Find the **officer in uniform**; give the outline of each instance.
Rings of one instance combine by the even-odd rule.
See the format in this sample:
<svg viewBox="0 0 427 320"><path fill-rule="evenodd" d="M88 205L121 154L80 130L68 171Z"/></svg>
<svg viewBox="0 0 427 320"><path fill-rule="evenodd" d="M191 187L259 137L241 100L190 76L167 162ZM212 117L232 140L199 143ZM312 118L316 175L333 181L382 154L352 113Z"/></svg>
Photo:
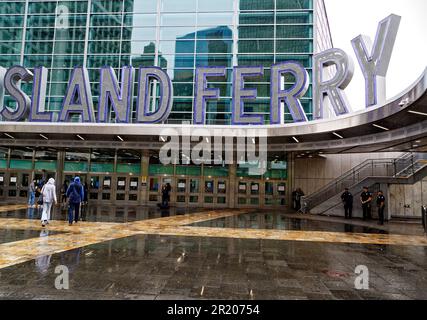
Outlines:
<svg viewBox="0 0 427 320"><path fill-rule="evenodd" d="M372 218L371 214L371 210L372 194L369 192L367 187L364 187L360 198L362 206L363 212L363 220L371 219Z"/></svg>
<svg viewBox="0 0 427 320"><path fill-rule="evenodd" d="M342 194L341 198L343 202L344 206L345 214L345 219L352 219L353 203L353 195L350 193L348 188L345 188L345 192Z"/></svg>
<svg viewBox="0 0 427 320"><path fill-rule="evenodd" d="M382 191L379 191L378 194L377 199L378 215L379 219L379 223L380 225L384 225L385 219L384 215L386 199Z"/></svg>

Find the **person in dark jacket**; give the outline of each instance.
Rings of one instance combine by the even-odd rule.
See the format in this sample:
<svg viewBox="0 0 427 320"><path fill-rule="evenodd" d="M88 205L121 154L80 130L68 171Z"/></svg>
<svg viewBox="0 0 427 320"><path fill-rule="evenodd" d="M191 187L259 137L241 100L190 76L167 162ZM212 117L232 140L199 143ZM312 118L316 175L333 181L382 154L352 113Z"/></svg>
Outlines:
<svg viewBox="0 0 427 320"><path fill-rule="evenodd" d="M353 195L350 193L348 188L345 188L345 192L342 194L341 198L343 202L344 206L345 214L345 219L352 219L353 203Z"/></svg>
<svg viewBox="0 0 427 320"><path fill-rule="evenodd" d="M71 226L73 223L73 211L74 213L74 221L76 224L79 220L79 215L80 205L81 203L84 199L84 189L83 185L82 185L79 177L75 177L74 182L72 182L68 188L67 192L66 194L69 199L69 209L68 213L69 219L69 225Z"/></svg>
<svg viewBox="0 0 427 320"><path fill-rule="evenodd" d="M360 200L362 205L363 213L363 220L367 220L372 218L371 213L372 193L370 193L368 187L364 187L363 190L362 195L361 193Z"/></svg>
<svg viewBox="0 0 427 320"><path fill-rule="evenodd" d="M386 199L382 191L379 191L378 194L377 199L378 215L379 219L379 223L380 225L384 225L385 220L385 216L384 215Z"/></svg>

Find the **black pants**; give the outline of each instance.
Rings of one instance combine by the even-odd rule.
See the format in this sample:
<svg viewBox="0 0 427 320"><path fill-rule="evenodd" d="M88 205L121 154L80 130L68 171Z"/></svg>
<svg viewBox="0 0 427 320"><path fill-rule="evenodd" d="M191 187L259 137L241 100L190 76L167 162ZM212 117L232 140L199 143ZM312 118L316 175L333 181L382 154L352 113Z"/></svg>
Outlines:
<svg viewBox="0 0 427 320"><path fill-rule="evenodd" d="M345 205L344 207L345 213L345 218L348 219L352 219L352 216L353 206L349 205Z"/></svg>
<svg viewBox="0 0 427 320"><path fill-rule="evenodd" d="M371 213L371 205L369 204L364 204L362 205L363 213L363 220L371 219L372 218Z"/></svg>
<svg viewBox="0 0 427 320"><path fill-rule="evenodd" d="M384 207L379 207L378 210L378 215L380 224L382 224L383 225L385 221L384 210L385 212L385 207L383 206Z"/></svg>

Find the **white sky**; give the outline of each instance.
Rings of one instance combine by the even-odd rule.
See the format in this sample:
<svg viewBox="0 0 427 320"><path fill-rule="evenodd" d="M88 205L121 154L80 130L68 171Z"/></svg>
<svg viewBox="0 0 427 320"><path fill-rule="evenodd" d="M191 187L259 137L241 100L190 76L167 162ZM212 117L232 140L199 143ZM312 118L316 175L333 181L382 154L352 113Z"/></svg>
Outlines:
<svg viewBox="0 0 427 320"><path fill-rule="evenodd" d="M355 74L352 81L345 91L354 111L365 108L364 93L364 79L351 44L351 40L360 34L364 34L374 40L378 24L382 19L393 13L402 17L400 27L387 76L387 99L391 98L398 94L411 85L422 73L427 66L427 0L359 0L355 1L341 0L325 0L328 15L333 39L334 47L342 49L352 56L355 66Z"/></svg>

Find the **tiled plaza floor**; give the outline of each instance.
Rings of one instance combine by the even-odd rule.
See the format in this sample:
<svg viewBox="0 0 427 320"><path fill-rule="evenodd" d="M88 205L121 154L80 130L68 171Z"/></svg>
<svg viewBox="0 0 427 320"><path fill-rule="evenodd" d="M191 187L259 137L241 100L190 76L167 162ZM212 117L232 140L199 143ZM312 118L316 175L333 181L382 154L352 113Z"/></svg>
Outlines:
<svg viewBox="0 0 427 320"><path fill-rule="evenodd" d="M85 221L71 227L65 222L65 213L57 211L51 224L44 231L39 224L37 210L21 210L17 207L0 210L0 299L427 299L427 239L419 225L391 225L384 227L358 221L348 224L342 219L235 210L189 212L177 210L162 212L155 208L113 208L92 207L87 210ZM65 264L70 272L70 290L55 290L55 267ZM369 290L355 290L356 266L365 265L369 270Z"/></svg>

